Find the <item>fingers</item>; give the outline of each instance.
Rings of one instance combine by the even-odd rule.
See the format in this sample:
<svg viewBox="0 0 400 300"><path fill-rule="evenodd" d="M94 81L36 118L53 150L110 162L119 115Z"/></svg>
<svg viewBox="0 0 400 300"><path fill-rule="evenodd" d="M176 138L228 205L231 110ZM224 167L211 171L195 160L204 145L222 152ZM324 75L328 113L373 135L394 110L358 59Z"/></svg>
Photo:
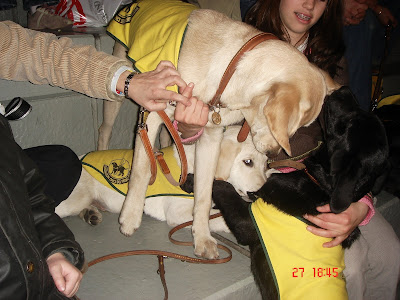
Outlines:
<svg viewBox="0 0 400 300"><path fill-rule="evenodd" d="M158 65L155 70L158 71L160 71L166 68L171 68L176 70L176 69L172 62L171 61L163 60L158 64Z"/></svg>
<svg viewBox="0 0 400 300"><path fill-rule="evenodd" d="M327 213L331 212L330 207L330 205L328 204L325 205L317 207L317 210L322 213Z"/></svg>
<svg viewBox="0 0 400 300"><path fill-rule="evenodd" d="M175 118L178 122L183 123L190 125L202 126L203 127L205 126L208 120L208 114L209 110L207 105L200 100L194 97L190 97L191 104L188 108L178 104L175 110Z"/></svg>
<svg viewBox="0 0 400 300"><path fill-rule="evenodd" d="M183 96L189 99L192 97L192 93L193 91L194 85L193 83L189 83L182 91L181 93L182 95Z"/></svg>
<svg viewBox="0 0 400 300"><path fill-rule="evenodd" d="M156 68L155 71L160 73L159 75L163 77L164 77L165 81L164 80L165 87L170 86L177 85L179 89L180 90L181 90L185 89L187 85L185 81L181 78L179 73L176 69L172 62L168 61L161 61ZM179 98L175 101L183 102L182 101L183 98ZM189 103L188 102L186 98L186 103Z"/></svg>
<svg viewBox="0 0 400 300"><path fill-rule="evenodd" d="M71 297L74 295L75 295L79 288L82 277L82 273L78 270L77 269L72 272L68 273L65 278L66 278L66 282L65 291L63 292L67 297Z"/></svg>
<svg viewBox="0 0 400 300"><path fill-rule="evenodd" d="M60 292L65 293L66 287L66 283L63 275L62 274L61 269L57 271L55 271L51 274L55 285Z"/></svg>
<svg viewBox="0 0 400 300"><path fill-rule="evenodd" d="M341 244L347 237L348 236L340 236L335 238L331 241L323 244L324 249L325 248L329 248L337 246Z"/></svg>

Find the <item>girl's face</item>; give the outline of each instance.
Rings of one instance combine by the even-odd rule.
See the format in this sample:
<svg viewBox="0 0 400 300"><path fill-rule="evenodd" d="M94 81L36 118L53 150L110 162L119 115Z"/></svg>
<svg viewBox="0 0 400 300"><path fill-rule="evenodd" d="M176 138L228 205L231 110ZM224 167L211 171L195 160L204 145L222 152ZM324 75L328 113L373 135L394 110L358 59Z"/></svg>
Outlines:
<svg viewBox="0 0 400 300"><path fill-rule="evenodd" d="M282 22L289 35L291 44L295 45L314 24L316 24L321 17L327 5L328 0L281 0L279 9Z"/></svg>

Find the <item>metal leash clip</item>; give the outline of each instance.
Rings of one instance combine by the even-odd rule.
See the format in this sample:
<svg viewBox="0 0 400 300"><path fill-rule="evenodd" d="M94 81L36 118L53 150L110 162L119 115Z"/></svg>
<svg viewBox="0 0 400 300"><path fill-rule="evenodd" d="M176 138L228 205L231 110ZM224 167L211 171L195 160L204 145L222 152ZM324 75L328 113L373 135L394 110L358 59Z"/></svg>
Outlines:
<svg viewBox="0 0 400 300"><path fill-rule="evenodd" d="M143 130L143 129L147 131L148 131L148 128L146 122L146 113L148 112L145 108L141 106L139 111L138 122L138 131Z"/></svg>

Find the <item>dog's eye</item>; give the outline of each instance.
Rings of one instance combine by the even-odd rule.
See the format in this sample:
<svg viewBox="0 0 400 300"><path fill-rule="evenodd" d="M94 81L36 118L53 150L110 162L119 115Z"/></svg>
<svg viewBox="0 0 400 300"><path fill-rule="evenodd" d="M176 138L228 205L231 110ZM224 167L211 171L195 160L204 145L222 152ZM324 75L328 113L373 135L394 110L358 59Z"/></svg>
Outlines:
<svg viewBox="0 0 400 300"><path fill-rule="evenodd" d="M253 167L253 161L250 159L247 159L243 160L243 162L246 166L251 167Z"/></svg>

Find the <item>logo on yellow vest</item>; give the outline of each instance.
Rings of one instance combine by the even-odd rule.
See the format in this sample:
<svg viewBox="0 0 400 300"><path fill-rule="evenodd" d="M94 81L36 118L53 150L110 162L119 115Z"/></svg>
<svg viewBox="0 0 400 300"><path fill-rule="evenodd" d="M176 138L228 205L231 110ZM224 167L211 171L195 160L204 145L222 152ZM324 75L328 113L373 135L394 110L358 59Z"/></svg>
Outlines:
<svg viewBox="0 0 400 300"><path fill-rule="evenodd" d="M108 180L114 184L123 184L128 182L130 177L131 169L131 167L129 161L124 158L120 159L117 159L113 160L107 165L103 165L103 169L104 175Z"/></svg>
<svg viewBox="0 0 400 300"><path fill-rule="evenodd" d="M134 6L134 8L132 12L130 14L129 12L131 8L129 5L122 10L116 16L115 14L114 21L115 21L120 24L126 24L131 23L132 19L140 8L136 3L137 6Z"/></svg>

